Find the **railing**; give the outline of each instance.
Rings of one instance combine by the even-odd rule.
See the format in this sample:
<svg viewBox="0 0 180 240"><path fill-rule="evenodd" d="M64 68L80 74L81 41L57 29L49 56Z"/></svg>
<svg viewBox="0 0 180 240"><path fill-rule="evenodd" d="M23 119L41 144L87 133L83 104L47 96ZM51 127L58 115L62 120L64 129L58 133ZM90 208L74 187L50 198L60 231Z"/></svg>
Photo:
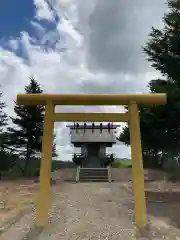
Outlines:
<svg viewBox="0 0 180 240"><path fill-rule="evenodd" d="M113 163L114 158L113 154L106 154L106 156L105 154L103 158L103 156L101 157L103 161L103 165L106 166L110 165L111 163L112 161Z"/></svg>
<svg viewBox="0 0 180 240"><path fill-rule="evenodd" d="M79 153L75 153L74 156L76 155L78 157L82 157L87 156L87 154Z"/></svg>
<svg viewBox="0 0 180 240"><path fill-rule="evenodd" d="M77 153L73 155L73 160L78 166L82 167L83 166L83 162L87 159L87 154Z"/></svg>
<svg viewBox="0 0 180 240"><path fill-rule="evenodd" d="M81 167L84 167L82 166L86 165L86 161L88 160L88 156L87 154L77 153L75 155L74 153L73 160L74 162ZM103 155L99 155L99 158L101 163L101 167L106 167L106 166L111 164L111 161L112 163L114 158L113 154L107 154Z"/></svg>
<svg viewBox="0 0 180 240"><path fill-rule="evenodd" d="M88 157L88 154L84 153L86 154L82 153L76 153L72 156L76 156L80 158L83 157ZM109 158L114 155L112 154L103 154L105 155L100 155L100 157Z"/></svg>
<svg viewBox="0 0 180 240"><path fill-rule="evenodd" d="M112 154L106 154L103 156L108 157L110 157L114 155Z"/></svg>
<svg viewBox="0 0 180 240"><path fill-rule="evenodd" d="M111 182L112 182L111 168L110 166L106 167L108 168L108 181Z"/></svg>
<svg viewBox="0 0 180 240"><path fill-rule="evenodd" d="M76 176L76 182L79 182L79 178L80 170L80 166L77 167Z"/></svg>

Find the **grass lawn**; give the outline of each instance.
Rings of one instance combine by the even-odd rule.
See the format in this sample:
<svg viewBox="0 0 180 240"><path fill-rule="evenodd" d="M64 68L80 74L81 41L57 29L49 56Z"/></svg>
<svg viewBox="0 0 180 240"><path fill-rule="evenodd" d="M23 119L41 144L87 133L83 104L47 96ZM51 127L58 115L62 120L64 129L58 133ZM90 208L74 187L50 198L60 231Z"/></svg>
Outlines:
<svg viewBox="0 0 180 240"><path fill-rule="evenodd" d="M120 165L123 167L131 167L132 165L132 161L130 160L122 160L124 161L120 161Z"/></svg>
<svg viewBox="0 0 180 240"><path fill-rule="evenodd" d="M126 160L123 159L123 160L118 159L117 161L116 159L112 165L112 167L116 168L125 167L131 167L132 165L132 161L128 159Z"/></svg>

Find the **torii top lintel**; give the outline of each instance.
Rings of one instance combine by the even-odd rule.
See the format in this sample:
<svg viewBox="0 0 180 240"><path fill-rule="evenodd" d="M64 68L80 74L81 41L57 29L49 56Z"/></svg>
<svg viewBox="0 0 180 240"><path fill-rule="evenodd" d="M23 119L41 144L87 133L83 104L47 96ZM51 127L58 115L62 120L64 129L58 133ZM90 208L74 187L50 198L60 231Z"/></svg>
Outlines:
<svg viewBox="0 0 180 240"><path fill-rule="evenodd" d="M22 105L45 105L49 102L51 102L55 105L92 105L128 105L132 102L136 102L137 104L150 105L152 104L163 105L167 103L167 95L162 93L160 94L43 94L45 93L40 94L36 93L38 94L18 94L17 97L17 104Z"/></svg>

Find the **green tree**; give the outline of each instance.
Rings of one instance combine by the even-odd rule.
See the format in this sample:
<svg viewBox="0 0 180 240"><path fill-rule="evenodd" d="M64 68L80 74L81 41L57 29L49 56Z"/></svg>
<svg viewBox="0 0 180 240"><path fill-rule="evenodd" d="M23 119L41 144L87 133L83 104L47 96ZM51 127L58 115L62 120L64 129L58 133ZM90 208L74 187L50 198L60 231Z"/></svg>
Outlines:
<svg viewBox="0 0 180 240"><path fill-rule="evenodd" d="M4 127L7 126L8 117L4 110L4 109L6 106L5 102L2 100L3 94L4 93L0 92L0 133L2 132Z"/></svg>
<svg viewBox="0 0 180 240"><path fill-rule="evenodd" d="M163 17L164 25L163 29L158 29L153 27L149 35L150 38L143 49L147 56L147 60L150 62L152 67L159 71L165 76L172 81L180 82L180 50L179 52L180 46L180 0L168 0L167 3L169 10Z"/></svg>
<svg viewBox="0 0 180 240"><path fill-rule="evenodd" d="M166 152L178 150L179 143L178 138L179 140L179 124L177 120L180 110L178 101L173 97L171 101L169 98L168 104L164 106L154 106L150 107L144 106L140 106L140 120L141 136L143 151L145 155L149 153L151 155L157 154L158 152L162 151ZM151 93L158 92L166 92L170 97L173 92L175 88L176 90L175 84L169 81L159 80L154 80L150 81L149 86ZM118 139L128 145L130 144L129 130L127 126L125 126L121 134Z"/></svg>
<svg viewBox="0 0 180 240"><path fill-rule="evenodd" d="M19 155L24 161L24 167L21 169L24 175L26 175L28 169L29 161L35 157L37 153L41 151L41 143L40 139L43 133L44 110L44 106L40 105L35 106L31 106L17 105L15 102L14 110L16 114L16 117L11 117L12 122L14 127L8 127L7 135L6 144L11 151ZM33 93L42 93L43 91L38 83L35 79L31 78L29 85L26 86L25 89L26 94Z"/></svg>
<svg viewBox="0 0 180 240"><path fill-rule="evenodd" d="M4 133L4 129L7 125L8 119L8 117L4 110L6 106L4 101L2 100L3 94L4 93L0 92L0 151L2 151L3 145Z"/></svg>
<svg viewBox="0 0 180 240"><path fill-rule="evenodd" d="M160 106L150 109L150 112L154 114L156 121L152 122L157 124L157 127L151 129L154 134L154 136L151 142L157 138L156 141L159 142L160 148L167 152L172 151L179 155L180 124L178 120L180 116L180 69L179 71L180 63L180 51L179 53L180 45L180 0L168 0L167 2L169 10L163 17L164 23L163 29L152 28L152 29L149 35L150 39L148 41L146 45L143 49L147 56L148 61L150 62L152 67L161 72L165 79L166 80L157 80L149 82L149 88L152 93L159 93L163 92L167 93L168 97L168 102L166 106Z"/></svg>
<svg viewBox="0 0 180 240"><path fill-rule="evenodd" d="M8 123L8 117L4 110L6 106L4 101L2 100L3 94L4 93L0 92L0 177L2 171L7 170L12 167L13 163L13 161L11 157L6 153L4 147L5 131L5 127L6 127Z"/></svg>
<svg viewBox="0 0 180 240"><path fill-rule="evenodd" d="M180 0L168 0L167 2L169 10L164 16L163 20L164 22L164 26L161 30L153 27L149 35L149 39L146 44L143 50L147 56L147 60L150 62L152 67L161 72L165 79L159 79L150 81L148 86L151 93L167 93L168 97L168 103L164 106L154 106L150 107L142 106L140 108L140 115L141 119L140 122L143 153L156 154L159 152L168 153L172 152L177 155L180 153L180 121L179 123L180 115L180 44ZM125 127L120 135L119 140L129 145L129 131L128 127Z"/></svg>
<svg viewBox="0 0 180 240"><path fill-rule="evenodd" d="M52 151L53 149L52 156L53 158L57 158L58 157L56 145L56 134L54 134L53 139L53 147Z"/></svg>

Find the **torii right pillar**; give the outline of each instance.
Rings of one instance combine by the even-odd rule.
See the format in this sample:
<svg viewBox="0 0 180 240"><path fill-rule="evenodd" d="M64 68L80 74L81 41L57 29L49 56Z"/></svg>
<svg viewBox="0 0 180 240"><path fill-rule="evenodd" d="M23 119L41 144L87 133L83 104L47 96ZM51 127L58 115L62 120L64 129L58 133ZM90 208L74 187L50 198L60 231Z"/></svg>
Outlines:
<svg viewBox="0 0 180 240"><path fill-rule="evenodd" d="M130 138L131 143L132 159L132 172L133 192L135 204L135 214L136 224L138 228L142 228L146 226L147 224L146 203L145 197L144 182L144 173L142 155L141 139L140 130L139 112L137 103L135 102L131 102L129 106L129 118Z"/></svg>

